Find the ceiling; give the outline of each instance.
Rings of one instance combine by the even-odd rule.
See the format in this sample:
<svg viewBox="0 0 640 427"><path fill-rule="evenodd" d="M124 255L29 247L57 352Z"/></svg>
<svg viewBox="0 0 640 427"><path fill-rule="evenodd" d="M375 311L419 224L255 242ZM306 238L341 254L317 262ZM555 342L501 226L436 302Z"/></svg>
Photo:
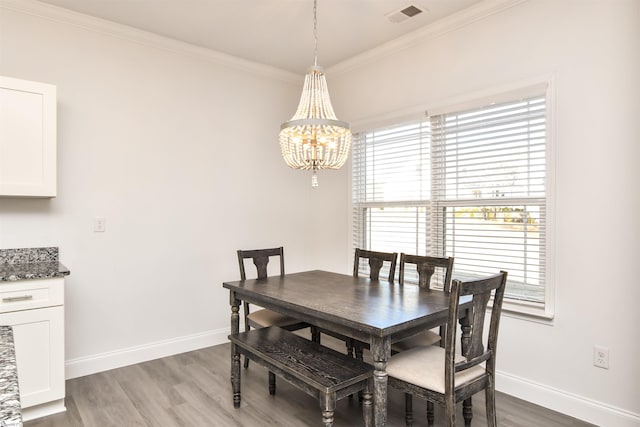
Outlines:
<svg viewBox="0 0 640 427"><path fill-rule="evenodd" d="M303 75L314 60L313 15L313 0L40 0L41 2L133 27L184 42ZM317 15L318 51L318 66L330 67L356 55L417 30L443 18L479 3L484 0L318 0ZM402 22L392 23L385 15L402 10L411 4L426 11Z"/></svg>

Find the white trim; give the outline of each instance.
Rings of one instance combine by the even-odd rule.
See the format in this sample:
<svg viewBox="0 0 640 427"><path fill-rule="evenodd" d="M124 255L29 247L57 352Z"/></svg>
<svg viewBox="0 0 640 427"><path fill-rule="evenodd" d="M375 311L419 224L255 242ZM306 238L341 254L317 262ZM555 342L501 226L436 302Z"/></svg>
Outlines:
<svg viewBox="0 0 640 427"><path fill-rule="evenodd" d="M25 422L35 419L67 411L66 410L65 403L65 399L63 398L48 402L38 405L29 407L22 409L22 420Z"/></svg>
<svg viewBox="0 0 640 427"><path fill-rule="evenodd" d="M47 4L34 0L0 0L0 8L31 15L68 25L74 26L97 33L155 48L196 57L221 65L297 85L301 84L301 76L291 72L240 58L220 52L204 48L114 22L76 12L60 7Z"/></svg>
<svg viewBox="0 0 640 427"><path fill-rule="evenodd" d="M557 255L556 244L556 223L557 219L555 214L556 210L556 138L557 121L556 106L556 83L555 72L545 78L548 85L546 94L547 98L546 112L547 116L546 137L546 186L545 190L546 196L546 255L545 260L546 264L545 293L545 317L550 319L555 317L557 308L556 303L556 259Z"/></svg>
<svg viewBox="0 0 640 427"><path fill-rule="evenodd" d="M447 33L469 25L479 20L508 9L527 0L484 0L457 13L448 16L415 31L390 41L353 57L333 66L327 68L327 74L334 76L345 73L381 59L429 39L435 38Z"/></svg>
<svg viewBox="0 0 640 427"><path fill-rule="evenodd" d="M581 420L601 426L632 427L640 427L640 414L635 413L581 396L561 390L520 377L503 372L496 371L496 389L510 395Z"/></svg>
<svg viewBox="0 0 640 427"><path fill-rule="evenodd" d="M60 7L33 0L0 0L0 8L37 16L52 21L75 26L88 30L152 47L203 58L212 62L293 84L300 85L300 75L291 72L193 45L117 23L76 12ZM435 38L473 23L488 16L504 11L527 0L485 0L454 14L446 17L413 32L388 42L327 68L327 74L337 75L379 60L384 57L410 47L427 39Z"/></svg>
<svg viewBox="0 0 640 427"><path fill-rule="evenodd" d="M69 360L65 362L66 372L66 379L70 379L84 376L121 367L169 356L221 344L228 342L229 328L225 328L146 344L117 350Z"/></svg>

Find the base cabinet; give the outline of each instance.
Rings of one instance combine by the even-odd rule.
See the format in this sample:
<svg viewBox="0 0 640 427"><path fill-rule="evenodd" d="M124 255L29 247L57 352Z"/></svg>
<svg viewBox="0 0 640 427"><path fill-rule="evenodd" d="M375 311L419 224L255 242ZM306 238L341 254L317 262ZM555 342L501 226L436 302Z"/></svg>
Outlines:
<svg viewBox="0 0 640 427"><path fill-rule="evenodd" d="M48 280L19 281L14 284L2 286L0 309L0 324L13 326L13 330L20 396L24 421L64 410L65 384L64 361L64 332L63 279L46 279ZM11 304L15 304L16 311L6 311L13 309Z"/></svg>

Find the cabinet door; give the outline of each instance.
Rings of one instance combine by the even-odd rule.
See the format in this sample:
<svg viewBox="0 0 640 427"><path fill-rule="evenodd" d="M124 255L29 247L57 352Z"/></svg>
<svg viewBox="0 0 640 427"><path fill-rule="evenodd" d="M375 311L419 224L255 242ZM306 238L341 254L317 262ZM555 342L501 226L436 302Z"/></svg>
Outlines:
<svg viewBox="0 0 640 427"><path fill-rule="evenodd" d="M13 326L16 358L22 409L65 397L64 367L64 310L63 306L45 308L13 312L0 314L0 324Z"/></svg>
<svg viewBox="0 0 640 427"><path fill-rule="evenodd" d="M10 78L0 76L0 196L52 197L56 197L56 89L53 85Z"/></svg>

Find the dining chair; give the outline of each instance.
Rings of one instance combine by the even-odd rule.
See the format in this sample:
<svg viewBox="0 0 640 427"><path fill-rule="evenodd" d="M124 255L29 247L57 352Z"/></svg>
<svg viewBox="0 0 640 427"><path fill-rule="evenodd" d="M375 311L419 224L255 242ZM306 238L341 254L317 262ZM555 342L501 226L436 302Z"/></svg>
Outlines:
<svg viewBox="0 0 640 427"><path fill-rule="evenodd" d="M451 278L453 270L454 257L436 257L415 255L400 253L399 280L399 284L403 286L408 276L413 275L414 269L417 274L417 283L420 288L427 289L431 289L431 281L434 275L440 275L443 290L449 293L451 284ZM444 325L439 327L439 333L429 330L392 344L391 349L392 354L418 347L437 344L444 345L442 337L444 337L445 329ZM427 421L433 423L434 418L434 402L427 400ZM412 397L410 393L405 393L405 406L407 413L412 413ZM407 265L412 266L411 270L407 269Z"/></svg>
<svg viewBox="0 0 640 427"><path fill-rule="evenodd" d="M390 283L394 281L398 254L395 252L380 252L367 250L356 248L355 250L354 261L353 276L358 278L360 267L360 260L367 260L369 267L369 278L373 280L379 280L379 275L386 261L388 264L388 275L387 279Z"/></svg>
<svg viewBox="0 0 640 427"><path fill-rule="evenodd" d="M360 268L361 260L368 261L368 275L371 280L379 280L380 273L386 262L388 270L387 280L392 283L394 280L398 254L394 252L384 252L372 251L356 248L354 254L353 277L360 277ZM335 338L345 341L347 348L347 354L361 360L363 359L363 348L369 346L365 343L362 343L351 338L343 335L326 330L321 330L322 333L333 336Z"/></svg>
<svg viewBox="0 0 640 427"><path fill-rule="evenodd" d="M360 277L360 272L361 260L366 261L369 267L369 271L368 275L371 280L379 280L380 273L386 262L388 266L388 274L386 279L390 282L394 282L398 255L396 252L385 252L373 251L356 248L354 255L353 277ZM363 356L362 351L366 345L352 339L346 340L348 353L352 354L355 349L355 358L362 360Z"/></svg>
<svg viewBox="0 0 640 427"><path fill-rule="evenodd" d="M410 273L407 268L408 264L414 266L413 268L417 272L418 286L424 289L431 289L431 280L435 274L440 274L444 292L449 292L450 288L454 261L454 257L436 257L415 255L400 253L399 278L399 284L403 286L407 278ZM401 341L392 344L392 352L396 352L405 351L423 345L430 345L438 343L444 335L444 326L441 326L439 334L429 330L417 335Z"/></svg>
<svg viewBox="0 0 640 427"><path fill-rule="evenodd" d="M255 329L272 326L277 326L283 329L292 331L309 327L309 325L295 318L264 308L251 312L249 302L243 302L245 331L249 331L251 327ZM268 264L271 258L277 257L279 260L279 276L285 275L283 246L276 248L247 250L238 250L237 255L239 264L241 280L246 280L245 259L251 259L257 270L257 279L266 279L268 276ZM270 372L270 386L275 380L275 376ZM244 367L248 369L249 359L245 357Z"/></svg>
<svg viewBox="0 0 640 427"><path fill-rule="evenodd" d="M387 365L388 385L403 391L439 404L445 407L446 426L455 427L455 415L456 403L468 399L477 392L485 390L486 413L488 427L497 426L495 404L495 366L498 332L504 294L508 274L502 270L499 274L486 278L463 282L453 279L449 299L449 309L444 348L434 345L418 347L392 355ZM471 335L463 355L456 355L456 335L460 298L467 295L472 296ZM483 337L485 315L492 292L494 292L489 329L486 340ZM412 414L407 407L406 425L412 425ZM429 426L433 425L433 420L429 420Z"/></svg>

